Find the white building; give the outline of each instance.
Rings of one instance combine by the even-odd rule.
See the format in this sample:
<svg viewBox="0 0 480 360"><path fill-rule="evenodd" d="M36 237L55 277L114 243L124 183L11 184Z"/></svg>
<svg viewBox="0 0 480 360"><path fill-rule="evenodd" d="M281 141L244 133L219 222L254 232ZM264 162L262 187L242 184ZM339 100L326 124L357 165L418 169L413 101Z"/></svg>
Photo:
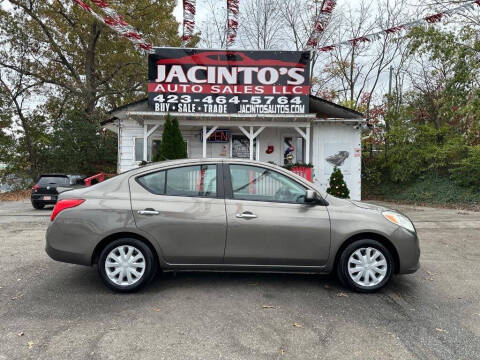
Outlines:
<svg viewBox="0 0 480 360"><path fill-rule="evenodd" d="M178 119L187 148L188 158L224 157L249 158L283 165L286 148L292 147L293 163L311 163L313 167L313 181L326 190L329 182L329 178L335 164L342 170L352 199L360 200L361 194L361 128L365 122L360 113L310 95L309 113L289 115L203 114L169 113ZM101 125L118 134L118 173L137 167L144 160L150 162L162 138L162 126L167 113L152 111L146 99L116 109L111 112L112 118Z"/></svg>

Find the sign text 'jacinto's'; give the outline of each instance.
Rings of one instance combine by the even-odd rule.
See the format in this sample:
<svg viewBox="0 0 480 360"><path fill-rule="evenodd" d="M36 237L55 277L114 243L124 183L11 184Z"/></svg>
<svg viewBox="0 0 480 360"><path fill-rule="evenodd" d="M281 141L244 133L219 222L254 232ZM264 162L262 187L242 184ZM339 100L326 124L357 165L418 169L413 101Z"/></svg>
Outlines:
<svg viewBox="0 0 480 360"><path fill-rule="evenodd" d="M155 111L168 112L203 113L288 114L308 112L309 79L310 67L308 52L261 51L213 51L209 50L157 48L149 57L149 104Z"/></svg>

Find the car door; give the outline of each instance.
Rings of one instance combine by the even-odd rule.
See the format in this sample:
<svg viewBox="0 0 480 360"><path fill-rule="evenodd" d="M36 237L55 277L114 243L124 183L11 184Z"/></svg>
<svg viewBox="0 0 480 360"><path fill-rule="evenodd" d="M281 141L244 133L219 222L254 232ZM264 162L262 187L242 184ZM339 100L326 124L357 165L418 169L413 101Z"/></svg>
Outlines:
<svg viewBox="0 0 480 360"><path fill-rule="evenodd" d="M213 163L175 167L143 174L130 178L131 204L137 227L151 235L157 240L162 250L164 260L171 264L219 264L223 262L226 234L226 224L222 176L218 177L217 172L220 167Z"/></svg>
<svg viewBox="0 0 480 360"><path fill-rule="evenodd" d="M305 186L286 175L271 169L258 166L234 163L225 166L224 174L226 189L226 209L228 228L224 264L266 265L321 266L325 264L329 256L330 240L330 221L328 212L325 205L305 203Z"/></svg>

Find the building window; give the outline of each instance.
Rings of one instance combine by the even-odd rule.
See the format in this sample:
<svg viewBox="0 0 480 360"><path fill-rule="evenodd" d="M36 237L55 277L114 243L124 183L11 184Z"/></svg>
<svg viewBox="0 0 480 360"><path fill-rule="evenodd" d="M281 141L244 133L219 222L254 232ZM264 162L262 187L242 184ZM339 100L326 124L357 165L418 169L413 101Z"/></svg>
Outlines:
<svg viewBox="0 0 480 360"><path fill-rule="evenodd" d="M242 135L233 135L231 136L232 146L232 158L240 158L249 159L250 157L250 141L246 136ZM256 139L254 139L254 150L253 148L254 159L256 156Z"/></svg>
<svg viewBox="0 0 480 360"><path fill-rule="evenodd" d="M152 153L154 157L158 151L161 141L160 139L152 139L150 138L148 142L147 153L147 161L152 161ZM135 138L135 156L134 160L137 162L140 162L144 160L143 157L143 149L144 139L142 138Z"/></svg>
<svg viewBox="0 0 480 360"><path fill-rule="evenodd" d="M135 145L134 143L135 149L135 154L134 160L137 161L142 161L143 159L144 145L143 147L144 142L144 139L142 138L135 138Z"/></svg>
<svg viewBox="0 0 480 360"><path fill-rule="evenodd" d="M303 163L305 162L305 141L303 137L299 137L285 136L283 139L283 163L284 165L288 164Z"/></svg>

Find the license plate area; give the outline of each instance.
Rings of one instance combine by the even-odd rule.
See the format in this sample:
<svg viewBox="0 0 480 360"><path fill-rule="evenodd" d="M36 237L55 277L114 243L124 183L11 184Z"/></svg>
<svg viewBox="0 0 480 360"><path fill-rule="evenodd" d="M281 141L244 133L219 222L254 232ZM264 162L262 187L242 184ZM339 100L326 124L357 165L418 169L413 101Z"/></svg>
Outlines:
<svg viewBox="0 0 480 360"><path fill-rule="evenodd" d="M49 201L53 199L52 198L51 196L43 196L43 200Z"/></svg>

